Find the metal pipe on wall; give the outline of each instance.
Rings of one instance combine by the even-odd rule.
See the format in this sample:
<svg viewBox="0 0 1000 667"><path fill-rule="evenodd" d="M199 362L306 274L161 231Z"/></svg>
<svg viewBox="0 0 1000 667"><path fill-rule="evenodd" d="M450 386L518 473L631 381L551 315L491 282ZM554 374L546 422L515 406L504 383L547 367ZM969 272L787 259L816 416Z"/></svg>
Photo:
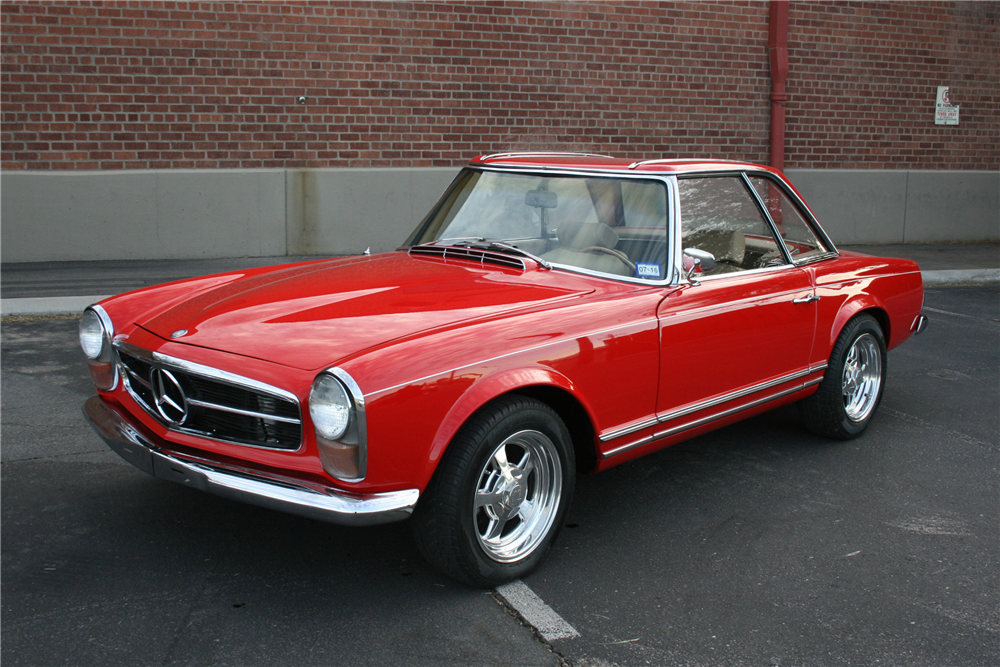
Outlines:
<svg viewBox="0 0 1000 667"><path fill-rule="evenodd" d="M784 104L787 99L785 85L789 70L787 41L789 4L787 0L769 0L769 59L772 87L770 96L771 110L770 166L783 171L784 163L785 111Z"/></svg>

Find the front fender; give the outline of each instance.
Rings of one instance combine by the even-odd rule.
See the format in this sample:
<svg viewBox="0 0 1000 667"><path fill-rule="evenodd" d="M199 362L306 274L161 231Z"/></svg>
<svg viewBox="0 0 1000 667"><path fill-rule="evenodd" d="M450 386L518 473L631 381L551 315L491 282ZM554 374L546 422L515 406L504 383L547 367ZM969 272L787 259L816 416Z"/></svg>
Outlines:
<svg viewBox="0 0 1000 667"><path fill-rule="evenodd" d="M542 367L522 367L498 370L485 376L468 388L452 406L441 423L433 439L429 458L435 469L452 439L473 414L494 399L517 390L530 387L545 386L558 388L574 396L582 405L593 424L593 413L590 407L579 395L573 383L565 376L550 368Z"/></svg>

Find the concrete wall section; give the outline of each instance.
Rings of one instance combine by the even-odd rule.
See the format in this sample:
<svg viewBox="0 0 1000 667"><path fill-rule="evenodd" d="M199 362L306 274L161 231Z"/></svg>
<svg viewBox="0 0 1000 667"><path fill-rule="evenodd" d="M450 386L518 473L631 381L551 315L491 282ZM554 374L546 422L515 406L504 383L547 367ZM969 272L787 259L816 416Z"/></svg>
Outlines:
<svg viewBox="0 0 1000 667"><path fill-rule="evenodd" d="M276 256L306 254L331 255L390 250L398 246L430 209L458 171L451 168L86 171L9 171L1 173L2 262ZM1000 240L1000 172L897 170L792 170L787 171L836 244L899 243Z"/></svg>
<svg viewBox="0 0 1000 667"><path fill-rule="evenodd" d="M147 171L102 171L6 172L2 173L0 207L2 222L2 262L126 259L166 259L285 255L284 170L151 170Z"/></svg>
<svg viewBox="0 0 1000 667"><path fill-rule="evenodd" d="M1000 171L985 171L788 169L785 174L802 194L833 241L838 244L883 244L988 241L1000 241Z"/></svg>
<svg viewBox="0 0 1000 667"><path fill-rule="evenodd" d="M287 254L296 255L321 254L359 254L370 248L374 252L388 251L399 247L437 201L459 170L452 168L400 169L396 168L363 168L359 169L287 169L286 174Z"/></svg>
<svg viewBox="0 0 1000 667"><path fill-rule="evenodd" d="M957 241L1000 240L1000 172L926 171L909 171L907 194L905 243Z"/></svg>

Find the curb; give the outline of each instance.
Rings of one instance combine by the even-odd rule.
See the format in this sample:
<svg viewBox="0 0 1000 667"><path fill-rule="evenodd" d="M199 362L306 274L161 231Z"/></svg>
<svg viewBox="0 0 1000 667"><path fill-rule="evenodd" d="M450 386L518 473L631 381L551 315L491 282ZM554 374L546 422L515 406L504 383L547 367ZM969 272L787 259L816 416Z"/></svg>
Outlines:
<svg viewBox="0 0 1000 667"><path fill-rule="evenodd" d="M89 305L110 297L112 295L96 295L94 296L79 296L3 299L0 303L0 316L29 315L58 315L79 313ZM939 286L1000 284L1000 269L969 269L965 270L938 270L921 272L924 286Z"/></svg>
<svg viewBox="0 0 1000 667"><path fill-rule="evenodd" d="M966 270L946 270L926 271L922 272L922 276L924 285L942 286L976 284L995 284L1000 283L1000 269L968 269Z"/></svg>
<svg viewBox="0 0 1000 667"><path fill-rule="evenodd" d="M1 299L0 304L0 316L25 315L57 315L81 313L86 307L97 302L110 297L112 295L99 295L97 296L80 296L29 298Z"/></svg>

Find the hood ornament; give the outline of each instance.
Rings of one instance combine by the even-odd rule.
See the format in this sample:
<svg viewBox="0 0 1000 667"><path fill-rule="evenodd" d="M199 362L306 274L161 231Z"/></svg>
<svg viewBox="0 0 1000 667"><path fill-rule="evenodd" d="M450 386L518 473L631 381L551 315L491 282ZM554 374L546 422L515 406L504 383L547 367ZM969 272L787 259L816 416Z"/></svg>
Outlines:
<svg viewBox="0 0 1000 667"><path fill-rule="evenodd" d="M174 339L179 338L187 334L189 330L185 329L180 329L170 334L170 337Z"/></svg>

